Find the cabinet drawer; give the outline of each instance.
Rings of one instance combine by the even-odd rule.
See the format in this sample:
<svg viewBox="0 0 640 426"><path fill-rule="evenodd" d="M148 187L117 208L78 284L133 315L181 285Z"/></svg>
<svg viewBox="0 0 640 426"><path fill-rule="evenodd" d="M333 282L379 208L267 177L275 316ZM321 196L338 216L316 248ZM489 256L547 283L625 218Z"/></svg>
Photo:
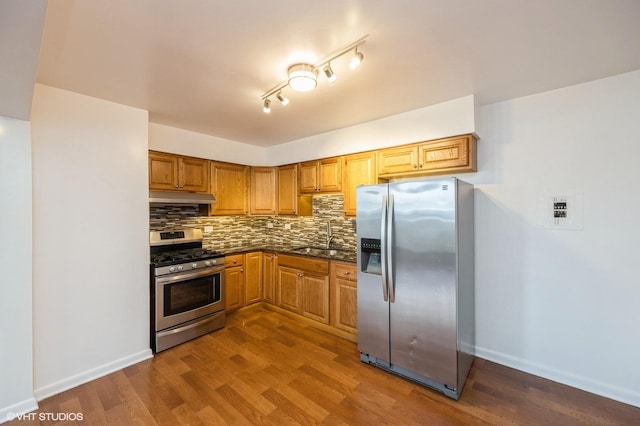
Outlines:
<svg viewBox="0 0 640 426"><path fill-rule="evenodd" d="M335 277L338 278L356 281L357 279L357 266L354 264L341 263L335 262Z"/></svg>
<svg viewBox="0 0 640 426"><path fill-rule="evenodd" d="M329 273L329 262L325 260L316 259L308 257L279 254L278 259L278 264L281 266L285 266L326 275Z"/></svg>
<svg viewBox="0 0 640 426"><path fill-rule="evenodd" d="M229 255L225 256L225 265L227 268L235 266L239 266L243 265L244 258L244 254L237 254L233 255Z"/></svg>

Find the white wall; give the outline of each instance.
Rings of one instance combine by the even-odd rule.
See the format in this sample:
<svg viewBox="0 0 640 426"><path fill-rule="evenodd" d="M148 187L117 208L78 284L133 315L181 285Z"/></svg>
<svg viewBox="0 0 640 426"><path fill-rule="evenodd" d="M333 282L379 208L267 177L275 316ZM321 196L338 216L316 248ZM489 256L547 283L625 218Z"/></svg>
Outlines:
<svg viewBox="0 0 640 426"><path fill-rule="evenodd" d="M0 117L0 269L2 273L0 280L0 423L8 419L11 413L23 413L36 409L36 401L33 394L32 289L32 254L31 137L30 122Z"/></svg>
<svg viewBox="0 0 640 426"><path fill-rule="evenodd" d="M148 181L147 177L148 115L145 111L38 84L35 88L32 115L33 180L33 267L34 345L34 386L37 400L149 357L149 316Z"/></svg>
<svg viewBox="0 0 640 426"><path fill-rule="evenodd" d="M267 149L267 165L272 166L365 151L369 150L475 132L474 96L470 95L465 97L396 115L349 127L274 146Z"/></svg>
<svg viewBox="0 0 640 426"><path fill-rule="evenodd" d="M259 147L190 131L155 123L149 123L149 149L154 150L196 157L247 165L265 165L265 149Z"/></svg>
<svg viewBox="0 0 640 426"><path fill-rule="evenodd" d="M640 283L637 270L640 240L640 193L636 186L640 179L640 142L637 131L640 115L640 71L483 107L478 110L479 172L467 178L476 184L476 334L477 354L482 357L640 407ZM541 227L540 197L548 193L583 193L583 230L546 230Z"/></svg>

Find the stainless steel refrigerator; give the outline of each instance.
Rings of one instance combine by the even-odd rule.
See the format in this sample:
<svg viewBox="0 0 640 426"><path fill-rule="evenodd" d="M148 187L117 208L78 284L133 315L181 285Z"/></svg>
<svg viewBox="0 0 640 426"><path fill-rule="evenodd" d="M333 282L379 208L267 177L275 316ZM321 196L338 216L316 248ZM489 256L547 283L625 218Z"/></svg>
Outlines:
<svg viewBox="0 0 640 426"><path fill-rule="evenodd" d="M356 220L358 280L357 303L358 344L361 360L439 391L452 398L458 399L473 360L474 342L474 217L473 186L454 178L414 181L400 181L387 184L361 186L357 188L357 216Z"/></svg>

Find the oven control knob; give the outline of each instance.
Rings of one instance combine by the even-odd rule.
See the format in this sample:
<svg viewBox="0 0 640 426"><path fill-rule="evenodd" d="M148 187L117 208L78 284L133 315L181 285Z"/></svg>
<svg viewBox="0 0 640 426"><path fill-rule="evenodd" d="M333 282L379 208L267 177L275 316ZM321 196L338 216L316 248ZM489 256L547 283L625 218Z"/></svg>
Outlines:
<svg viewBox="0 0 640 426"><path fill-rule="evenodd" d="M183 270L183 266L182 265L178 265L177 267L177 271L181 271Z"/></svg>
<svg viewBox="0 0 640 426"><path fill-rule="evenodd" d="M172 273L175 271L175 267L174 266L170 266L169 268L169 272Z"/></svg>
<svg viewBox="0 0 640 426"><path fill-rule="evenodd" d="M205 263L205 266L211 266L212 264L213 263L209 260L207 260L203 263Z"/></svg>
<svg viewBox="0 0 640 426"><path fill-rule="evenodd" d="M196 264L198 263L192 263L191 265L192 269L196 269L198 265Z"/></svg>

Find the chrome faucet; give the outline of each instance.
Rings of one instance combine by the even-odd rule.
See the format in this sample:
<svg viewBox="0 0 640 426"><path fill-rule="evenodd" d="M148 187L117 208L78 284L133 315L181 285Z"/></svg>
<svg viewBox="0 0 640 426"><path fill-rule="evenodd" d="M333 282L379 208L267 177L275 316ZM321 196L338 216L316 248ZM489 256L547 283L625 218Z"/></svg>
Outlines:
<svg viewBox="0 0 640 426"><path fill-rule="evenodd" d="M330 247L331 242L333 239L333 237L331 229L331 224L330 220L327 220L327 225L326 223L327 229L326 248L327 249L331 248Z"/></svg>

